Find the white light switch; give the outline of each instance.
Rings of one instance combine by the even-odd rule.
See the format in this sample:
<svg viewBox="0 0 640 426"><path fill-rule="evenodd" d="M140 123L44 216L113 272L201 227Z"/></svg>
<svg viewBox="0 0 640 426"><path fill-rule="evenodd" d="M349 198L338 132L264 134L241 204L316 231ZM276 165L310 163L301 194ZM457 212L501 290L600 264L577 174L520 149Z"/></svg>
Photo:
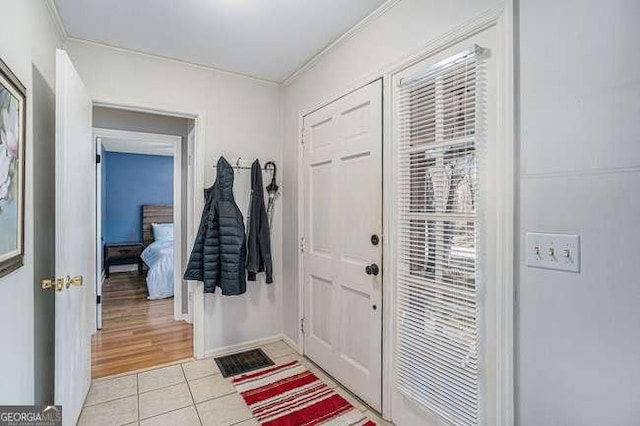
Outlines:
<svg viewBox="0 0 640 426"><path fill-rule="evenodd" d="M565 271L576 272L580 272L580 241L578 235L557 234L535 233L530 232L526 234L526 248L527 266Z"/></svg>

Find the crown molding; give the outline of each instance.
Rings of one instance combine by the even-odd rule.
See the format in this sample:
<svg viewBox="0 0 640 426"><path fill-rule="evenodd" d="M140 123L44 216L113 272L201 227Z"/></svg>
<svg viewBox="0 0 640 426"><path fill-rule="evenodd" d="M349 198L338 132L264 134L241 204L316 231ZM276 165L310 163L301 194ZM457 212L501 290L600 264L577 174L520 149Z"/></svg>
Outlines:
<svg viewBox="0 0 640 426"><path fill-rule="evenodd" d="M245 74L226 70L210 66L182 60L166 56L149 53L133 49L127 48L75 37L69 36L66 41L113 50L121 52L174 63L204 70L238 78L241 78L268 85L279 86L278 82L257 77Z"/></svg>
<svg viewBox="0 0 640 426"><path fill-rule="evenodd" d="M297 78L311 68L320 61L320 59L346 42L382 16L398 4L402 0L388 0L356 24L350 29L328 45L322 50L306 62L282 82L281 85L286 87L293 83Z"/></svg>
<svg viewBox="0 0 640 426"><path fill-rule="evenodd" d="M68 35L64 27L64 25L60 15L58 12L57 7L54 0L45 0L45 4L47 8L50 17L53 23L61 38L63 43L68 39Z"/></svg>
<svg viewBox="0 0 640 426"><path fill-rule="evenodd" d="M402 0L388 0L336 39L307 61L284 80L280 82L261 78L247 74L231 71L211 66L178 59L162 55L149 53L137 50L109 44L71 36L67 33L60 15L54 0L44 0L51 19L63 42L72 42L115 50L122 52L144 56L150 58L172 62L222 74L247 79L264 84L281 86L285 87L293 83L299 76L312 67L324 56L343 44L394 7Z"/></svg>

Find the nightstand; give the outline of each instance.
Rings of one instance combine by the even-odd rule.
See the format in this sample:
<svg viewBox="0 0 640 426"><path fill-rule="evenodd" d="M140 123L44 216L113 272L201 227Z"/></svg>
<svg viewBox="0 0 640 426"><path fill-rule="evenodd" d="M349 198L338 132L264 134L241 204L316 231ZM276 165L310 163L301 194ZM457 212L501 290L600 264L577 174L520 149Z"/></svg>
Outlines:
<svg viewBox="0 0 640 426"><path fill-rule="evenodd" d="M141 255L144 248L143 244L138 242L128 242L124 243L113 243L105 244L104 249L104 259L105 277L109 278L109 270L111 265L116 265L133 264L137 263L138 267L138 274L142 276L143 270L143 262L141 258Z"/></svg>

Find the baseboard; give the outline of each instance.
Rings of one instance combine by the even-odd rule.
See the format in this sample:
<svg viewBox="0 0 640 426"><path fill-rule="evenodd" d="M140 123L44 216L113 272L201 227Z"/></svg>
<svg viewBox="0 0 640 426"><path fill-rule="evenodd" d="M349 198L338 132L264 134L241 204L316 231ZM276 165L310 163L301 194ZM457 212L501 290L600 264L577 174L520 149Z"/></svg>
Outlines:
<svg viewBox="0 0 640 426"><path fill-rule="evenodd" d="M302 355L302 353L298 344L292 339L288 336L284 334L281 337L281 339L297 353L301 355Z"/></svg>
<svg viewBox="0 0 640 426"><path fill-rule="evenodd" d="M284 340L284 336L280 334L271 336L252 340L232 345L219 347L213 349L205 350L205 357L210 357L223 355L242 351L265 345L279 341Z"/></svg>

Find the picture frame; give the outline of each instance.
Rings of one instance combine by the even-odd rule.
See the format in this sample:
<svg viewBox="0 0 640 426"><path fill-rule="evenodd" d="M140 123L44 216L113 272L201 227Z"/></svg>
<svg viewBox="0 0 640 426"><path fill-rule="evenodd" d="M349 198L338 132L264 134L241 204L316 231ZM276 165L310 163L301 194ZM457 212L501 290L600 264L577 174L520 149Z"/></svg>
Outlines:
<svg viewBox="0 0 640 426"><path fill-rule="evenodd" d="M26 88L6 64L0 58L0 278L24 266L25 178L26 111Z"/></svg>

